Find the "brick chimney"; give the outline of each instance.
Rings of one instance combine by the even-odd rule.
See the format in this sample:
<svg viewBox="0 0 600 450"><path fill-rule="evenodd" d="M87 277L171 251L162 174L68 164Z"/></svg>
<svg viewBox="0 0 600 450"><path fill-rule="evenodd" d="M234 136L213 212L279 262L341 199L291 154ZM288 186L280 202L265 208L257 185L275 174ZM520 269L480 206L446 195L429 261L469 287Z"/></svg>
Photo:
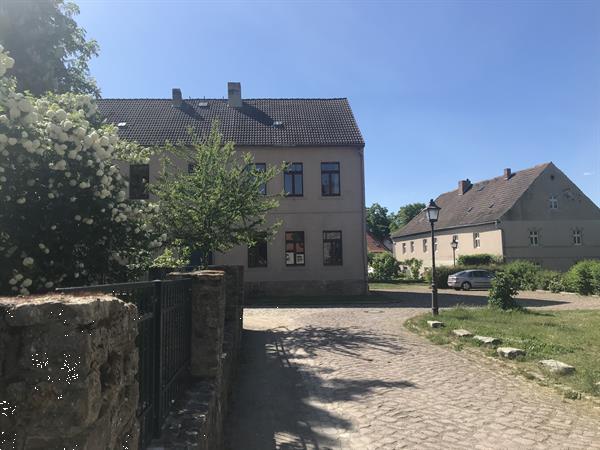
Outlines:
<svg viewBox="0 0 600 450"><path fill-rule="evenodd" d="M512 175L511 168L505 168L504 171L504 179L506 180L510 179Z"/></svg>
<svg viewBox="0 0 600 450"><path fill-rule="evenodd" d="M241 85L239 82L228 82L228 107L238 108L242 108Z"/></svg>
<svg viewBox="0 0 600 450"><path fill-rule="evenodd" d="M172 91L172 106L176 108L180 108L182 105L182 93L180 89L178 88L173 88Z"/></svg>
<svg viewBox="0 0 600 450"><path fill-rule="evenodd" d="M470 189L471 185L471 183L469 179L465 179L467 180L460 180L458 183L458 191L459 195L463 195L464 194Z"/></svg>

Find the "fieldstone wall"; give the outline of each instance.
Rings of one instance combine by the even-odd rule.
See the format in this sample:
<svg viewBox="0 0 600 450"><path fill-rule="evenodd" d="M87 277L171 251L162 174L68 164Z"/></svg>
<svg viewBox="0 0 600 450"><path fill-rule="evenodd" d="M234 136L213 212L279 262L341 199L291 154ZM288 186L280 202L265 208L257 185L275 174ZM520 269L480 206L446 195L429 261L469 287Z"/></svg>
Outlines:
<svg viewBox="0 0 600 450"><path fill-rule="evenodd" d="M137 449L139 432L136 414L139 392L139 387L135 377L138 369L138 354L135 342L137 334L137 310L135 306L109 296L95 295L70 296L58 295L30 298L0 298L0 448L17 449Z"/></svg>
<svg viewBox="0 0 600 450"><path fill-rule="evenodd" d="M171 273L168 278L192 277L192 336L191 373L192 379L187 390L165 422L161 438L153 442L153 448L193 448L203 450L220 450L223 446L223 423L236 370L241 338L244 290L243 285L243 268L235 266L223 266L195 272Z"/></svg>

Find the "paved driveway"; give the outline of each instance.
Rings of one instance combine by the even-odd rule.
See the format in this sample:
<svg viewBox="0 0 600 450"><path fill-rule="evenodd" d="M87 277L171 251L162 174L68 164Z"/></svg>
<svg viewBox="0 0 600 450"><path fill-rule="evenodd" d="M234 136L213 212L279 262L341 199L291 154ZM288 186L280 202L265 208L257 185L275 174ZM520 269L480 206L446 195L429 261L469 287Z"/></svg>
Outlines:
<svg viewBox="0 0 600 450"><path fill-rule="evenodd" d="M515 376L495 362L433 344L403 329L403 322L427 306L426 293L421 300L417 292L384 294L393 300L391 305L360 308L246 309L243 358L229 421L225 430L228 448L232 450L309 449L486 448L600 448L600 412L585 402L564 400L554 391ZM534 298L538 307L571 308L577 299L569 297L546 302ZM600 307L600 299L585 299L587 307ZM469 293L468 298L478 299L476 295ZM452 299L444 298L445 305Z"/></svg>

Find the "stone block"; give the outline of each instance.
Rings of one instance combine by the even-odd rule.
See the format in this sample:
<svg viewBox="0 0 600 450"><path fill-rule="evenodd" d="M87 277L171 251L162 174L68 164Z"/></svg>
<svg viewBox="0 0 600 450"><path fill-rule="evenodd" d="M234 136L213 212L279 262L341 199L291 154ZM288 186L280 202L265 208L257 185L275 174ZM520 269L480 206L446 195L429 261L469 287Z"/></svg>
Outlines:
<svg viewBox="0 0 600 450"><path fill-rule="evenodd" d="M501 347L497 348L497 353L502 357L510 359L513 359L519 356L525 356L526 352L524 350L516 348L510 347Z"/></svg>
<svg viewBox="0 0 600 450"><path fill-rule="evenodd" d="M478 336L474 336L474 339L481 343L481 344L489 346L493 346L497 345L501 343L501 340L497 338L485 336L481 336L477 335Z"/></svg>
<svg viewBox="0 0 600 450"><path fill-rule="evenodd" d="M559 361L551 359L547 360L542 360L538 363L545 369L554 374L563 375L570 374L575 371L575 367Z"/></svg>
<svg viewBox="0 0 600 450"><path fill-rule="evenodd" d="M440 321L431 320L426 322L430 328L440 328L444 326L444 323Z"/></svg>
<svg viewBox="0 0 600 450"><path fill-rule="evenodd" d="M471 332L465 329L456 329L452 331L453 334L459 337L472 337L473 335Z"/></svg>

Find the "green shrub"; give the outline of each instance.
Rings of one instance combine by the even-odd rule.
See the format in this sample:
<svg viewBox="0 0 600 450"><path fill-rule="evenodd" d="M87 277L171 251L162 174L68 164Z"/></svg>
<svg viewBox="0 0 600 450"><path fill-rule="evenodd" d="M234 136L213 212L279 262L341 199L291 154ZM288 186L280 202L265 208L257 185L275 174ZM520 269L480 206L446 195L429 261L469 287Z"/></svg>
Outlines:
<svg viewBox="0 0 600 450"><path fill-rule="evenodd" d="M518 309L522 309L515 300L514 298L518 293L518 288L519 282L511 274L504 272L499 272L492 281L492 285L489 294L488 303L490 307L498 308L503 310Z"/></svg>
<svg viewBox="0 0 600 450"><path fill-rule="evenodd" d="M423 261L415 258L411 258L404 261L402 262L407 266L408 266L410 274L413 280L414 279L419 279L421 278L420 273L421 268L423 264Z"/></svg>
<svg viewBox="0 0 600 450"><path fill-rule="evenodd" d="M373 272L369 276L371 281L390 281L398 277L400 272L400 266L397 260L393 256L392 254L385 252L387 253L380 253L373 256L371 267L373 268Z"/></svg>
<svg viewBox="0 0 600 450"><path fill-rule="evenodd" d="M563 282L567 290L583 295L600 294L600 260L585 260L577 263L570 268L563 278Z"/></svg>
<svg viewBox="0 0 600 450"><path fill-rule="evenodd" d="M457 265L462 266L486 266L494 264L499 264L503 262L503 258L501 256L490 254L473 254L469 255L460 255L457 259Z"/></svg>
<svg viewBox="0 0 600 450"><path fill-rule="evenodd" d="M547 290L554 292L558 292L562 291L562 275L560 272L549 270L539 270L536 277L536 289Z"/></svg>
<svg viewBox="0 0 600 450"><path fill-rule="evenodd" d="M538 280L538 274L541 270L540 267L532 262L524 260L519 260L504 265L501 270L503 272L513 277L516 283L517 290L534 290L537 288Z"/></svg>

